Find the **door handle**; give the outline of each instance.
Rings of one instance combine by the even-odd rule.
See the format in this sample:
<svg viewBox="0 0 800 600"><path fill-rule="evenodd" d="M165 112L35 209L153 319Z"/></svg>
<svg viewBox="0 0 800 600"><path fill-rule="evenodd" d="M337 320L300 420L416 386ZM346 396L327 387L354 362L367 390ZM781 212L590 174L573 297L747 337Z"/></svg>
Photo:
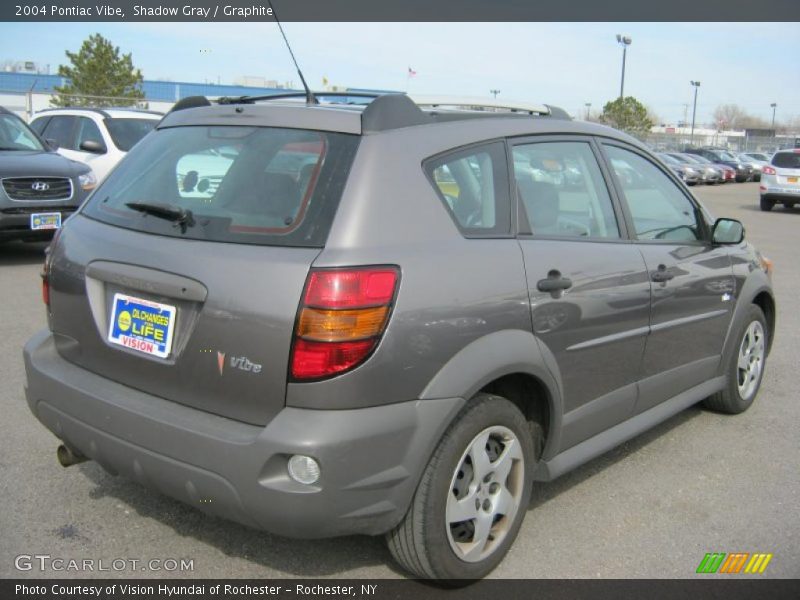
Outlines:
<svg viewBox="0 0 800 600"><path fill-rule="evenodd" d="M547 278L539 280L537 283L537 289L542 292L549 292L551 293L566 290L572 287L572 280L561 276L561 273L557 270L551 270L548 274Z"/></svg>
<svg viewBox="0 0 800 600"><path fill-rule="evenodd" d="M664 283L674 278L676 276L671 271L667 269L665 264L659 264L656 271L651 272L651 280L654 282Z"/></svg>

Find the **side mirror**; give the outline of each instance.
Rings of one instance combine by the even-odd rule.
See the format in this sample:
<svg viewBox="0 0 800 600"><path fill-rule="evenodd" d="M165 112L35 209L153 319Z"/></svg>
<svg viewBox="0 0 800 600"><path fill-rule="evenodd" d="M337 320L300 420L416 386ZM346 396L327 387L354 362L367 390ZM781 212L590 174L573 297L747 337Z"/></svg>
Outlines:
<svg viewBox="0 0 800 600"><path fill-rule="evenodd" d="M85 140L79 145L79 149L83 151L88 152L95 154L103 154L107 152L105 145L98 141L94 140Z"/></svg>
<svg viewBox="0 0 800 600"><path fill-rule="evenodd" d="M726 218L719 218L714 224L712 230L712 241L714 244L727 245L733 245L741 243L744 240L745 232L743 224L738 220Z"/></svg>
<svg viewBox="0 0 800 600"><path fill-rule="evenodd" d="M56 140L52 139L46 139L45 141L50 150L54 152L58 150L59 146L58 142Z"/></svg>

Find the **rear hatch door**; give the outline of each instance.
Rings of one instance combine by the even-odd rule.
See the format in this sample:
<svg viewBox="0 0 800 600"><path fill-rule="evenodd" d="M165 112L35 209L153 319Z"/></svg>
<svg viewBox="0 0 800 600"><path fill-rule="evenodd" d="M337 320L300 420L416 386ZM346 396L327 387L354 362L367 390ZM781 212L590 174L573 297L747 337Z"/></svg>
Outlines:
<svg viewBox="0 0 800 600"><path fill-rule="evenodd" d="M52 256L50 271L51 323L60 353L68 360L106 378L178 403L250 423L265 424L284 406L288 364L297 309L309 268L324 244L359 138L346 134L249 127L181 127L156 132L137 145L62 232Z"/></svg>

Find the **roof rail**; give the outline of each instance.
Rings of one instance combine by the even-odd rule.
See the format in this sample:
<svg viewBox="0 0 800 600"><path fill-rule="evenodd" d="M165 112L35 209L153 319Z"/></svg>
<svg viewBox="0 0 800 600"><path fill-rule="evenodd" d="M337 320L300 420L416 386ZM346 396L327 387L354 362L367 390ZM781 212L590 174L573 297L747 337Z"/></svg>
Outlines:
<svg viewBox="0 0 800 600"><path fill-rule="evenodd" d="M551 114L551 108L543 104L482 98L478 97L446 96L410 95L411 99L419 106L438 108L453 108L475 110L498 109L532 114L545 115Z"/></svg>
<svg viewBox="0 0 800 600"><path fill-rule="evenodd" d="M281 93L253 96L221 97L216 101L220 104L250 104L257 101L289 99L294 98L306 98L306 92L285 92ZM339 98L356 97L374 99L386 94L367 92L312 92L316 98Z"/></svg>

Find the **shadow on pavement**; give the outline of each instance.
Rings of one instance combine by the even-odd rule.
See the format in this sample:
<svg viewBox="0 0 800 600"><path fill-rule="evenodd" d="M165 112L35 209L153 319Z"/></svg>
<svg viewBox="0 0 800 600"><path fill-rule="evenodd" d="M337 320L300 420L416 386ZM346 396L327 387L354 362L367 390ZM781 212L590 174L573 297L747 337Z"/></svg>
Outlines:
<svg viewBox="0 0 800 600"><path fill-rule="evenodd" d="M21 242L15 241L13 242L0 243L0 267L21 265L43 263L45 258L45 250L50 242Z"/></svg>
<svg viewBox="0 0 800 600"><path fill-rule="evenodd" d="M237 523L209 515L124 478L110 475L94 462L88 462L77 467L97 486L89 493L92 500L107 497L115 498L137 512L142 517L155 520L169 527L181 537L190 537L215 548L227 556L300 577L327 577L355 569L379 565L390 565L392 559L382 537L356 536L316 540L303 540L289 539L246 527ZM195 559L194 577L225 577L224 565L215 565L215 572L203 572L204 566L196 557L188 556Z"/></svg>
<svg viewBox="0 0 800 600"><path fill-rule="evenodd" d="M698 404L681 412L664 422L624 443L555 480L550 482L535 482L531 499L528 509L530 511L556 498L561 494L596 474L627 458L673 429L701 415L705 412Z"/></svg>

